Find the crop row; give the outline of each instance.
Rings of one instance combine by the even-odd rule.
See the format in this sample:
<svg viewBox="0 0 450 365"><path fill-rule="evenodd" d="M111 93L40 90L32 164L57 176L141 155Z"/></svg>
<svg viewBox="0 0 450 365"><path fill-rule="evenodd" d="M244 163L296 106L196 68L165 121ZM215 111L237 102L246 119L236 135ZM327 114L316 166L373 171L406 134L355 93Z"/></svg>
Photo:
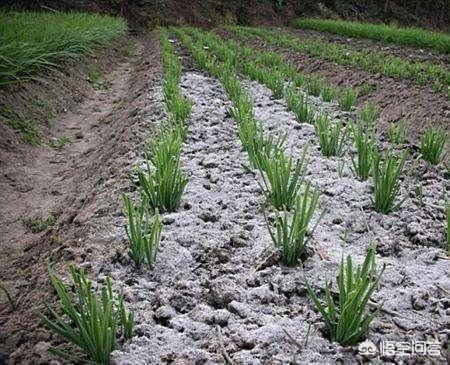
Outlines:
<svg viewBox="0 0 450 365"><path fill-rule="evenodd" d="M216 61L204 51L205 46L209 49L222 46L220 43L210 43L211 38L195 30L190 30L194 35L195 41L182 30L178 29L177 34L185 46L189 49L201 68L220 80L233 105L231 112L235 120L241 141L248 154L253 168L257 168L265 182L262 187L267 201L276 211L275 228L271 229L271 223L266 219L270 235L276 246L282 250L283 262L288 265L295 265L303 258L305 246L313 232L307 232L318 204L319 194L304 178L304 169L306 161L307 147L303 150L302 156L294 164L292 157L286 157L282 143L272 143L281 139L272 136L266 137L261 130L262 126L254 117L252 104L236 75L232 56L223 62ZM371 245L363 265L354 268L351 256L341 262L338 278L339 302L335 301L331 296L328 282L324 288L327 295L327 305L323 305L309 284L307 284L308 293L323 316L331 339L335 340L344 345L351 345L357 343L362 335L366 332L374 316L366 313L366 304L376 287L383 269L377 272L375 262L375 247ZM265 146L257 152L248 146L254 143ZM251 132L242 134L243 129Z"/></svg>
<svg viewBox="0 0 450 365"><path fill-rule="evenodd" d="M450 36L447 34L431 31L415 27L400 27L392 25L364 23L340 20L307 18L295 20L292 24L295 28L310 29L343 35L352 37L373 39L382 41L414 46L430 48L446 53L450 53Z"/></svg>
<svg viewBox="0 0 450 365"><path fill-rule="evenodd" d="M320 59L331 61L341 65L356 67L374 73L378 73L399 79L412 79L418 84L423 86L428 84L436 92L448 90L450 83L450 72L443 66L429 63L408 61L398 57L392 56L387 56L379 52L373 51L356 51L350 50L341 45L314 38L305 38L299 39L295 36L287 33L263 28L239 27L230 27L229 29L241 37L250 39L256 35L260 37L270 44L277 45L291 49L297 52L309 54Z"/></svg>
<svg viewBox="0 0 450 365"><path fill-rule="evenodd" d="M160 214L176 210L180 204L181 196L188 180L180 168L180 160L181 146L187 131L185 122L190 114L192 105L182 94L179 85L181 70L181 63L173 51L168 38L167 31L163 29L161 35L165 76L164 85L164 99L169 115L169 120L156 135L145 154L144 169L138 166L135 172L138 181L139 203L127 194L122 194L125 215L127 220L125 229L128 240L128 255L138 270L145 264L152 268L155 261L161 236L162 226ZM117 295L113 293L111 281L108 277L99 296L95 294L93 286L83 270L71 266L70 273L74 285L75 297L70 293L70 289L54 272L49 265L48 272L60 302L60 313L49 309L50 317L40 315L41 320L46 327L58 334L61 339L70 343L83 352L86 358L79 358L75 354L64 352L58 348L51 348L55 354L71 361L108 364L117 339L121 334L124 340L132 338L135 314L125 309L123 294Z"/></svg>

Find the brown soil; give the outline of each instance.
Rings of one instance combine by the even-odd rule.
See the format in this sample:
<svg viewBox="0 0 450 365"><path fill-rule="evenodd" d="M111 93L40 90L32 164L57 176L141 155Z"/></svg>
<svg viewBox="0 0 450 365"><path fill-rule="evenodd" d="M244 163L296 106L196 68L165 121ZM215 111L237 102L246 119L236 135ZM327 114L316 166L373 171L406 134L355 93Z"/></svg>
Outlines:
<svg viewBox="0 0 450 365"><path fill-rule="evenodd" d="M450 104L444 93L436 94L427 87L421 87L408 80L398 80L380 75L370 73L360 70L339 65L281 47L269 45L259 37L255 36L251 44L258 49L275 51L297 66L299 70L307 74L313 73L321 75L329 82L342 87L361 87L365 82L372 85L373 91L368 95L363 95L358 98L358 107L370 101L379 106L380 110L380 116L378 120L378 131L385 131L392 122L404 121L407 128L407 138L410 143L416 144L425 129L431 125L441 124L449 130L450 124ZM221 36L234 37L228 32L220 30Z"/></svg>
<svg viewBox="0 0 450 365"><path fill-rule="evenodd" d="M111 239L107 238L92 240L92 232L98 231L107 232L112 216L121 215L120 192L128 187L128 173L133 162L135 148L144 140L143 136L152 128L143 123L142 111L146 103L146 92L161 75L159 41L153 35L147 39L137 41L137 54L130 58L116 57L103 69L108 72L105 78L111 85L105 90L96 90L86 83L75 83L71 95L76 91L86 97L83 102L74 106L73 110L59 116L51 121L49 131L52 137L68 136L72 142L59 151L43 145L35 146L20 143L15 145L11 133L2 133L0 139L0 162L2 173L0 177L1 199L3 206L0 218L2 222L0 247L3 252L0 265L0 279L15 300L17 308L13 310L3 294L0 298L0 364L4 356L11 363L48 363L48 341L50 335L39 324L35 312L43 309L43 303L53 300L45 269L45 260L52 262L57 270L63 269L69 262L81 263L92 255L107 260L113 253ZM57 219L56 226L44 232L33 234L24 227L21 220L30 217L45 217L52 213ZM68 86L74 81L69 72L61 83ZM56 76L61 77L63 70Z"/></svg>
<svg viewBox="0 0 450 365"><path fill-rule="evenodd" d="M437 51L426 48L422 48L403 46L369 39L355 38L329 33L303 29L292 29L291 32L301 38L304 37L312 37L342 45L353 51L354 50L362 51L373 50L388 55L393 55L414 62L423 62L438 63L448 67L450 67L450 55L444 54Z"/></svg>

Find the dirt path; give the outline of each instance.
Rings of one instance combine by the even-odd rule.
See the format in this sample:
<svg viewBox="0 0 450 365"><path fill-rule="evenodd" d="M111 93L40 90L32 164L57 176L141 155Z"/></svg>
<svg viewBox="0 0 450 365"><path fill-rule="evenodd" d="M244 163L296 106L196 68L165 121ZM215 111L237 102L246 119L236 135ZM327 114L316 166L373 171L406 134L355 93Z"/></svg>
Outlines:
<svg viewBox="0 0 450 365"><path fill-rule="evenodd" d="M111 83L107 90L90 92L86 101L78 105L74 111L59 117L52 132L54 137L67 136L72 141L59 152L45 146L31 147L20 154L6 154L2 150L2 175L0 179L2 199L5 203L0 218L9 223L2 227L1 249L8 254L2 256L0 278L15 299L18 308L13 311L2 294L0 305L0 353L8 354L11 363L48 361L49 333L41 328L33 311L42 310L43 303L52 295L45 271L45 259L52 261L57 269L64 268L69 260L89 268L84 262L92 256L101 261L111 260L110 255L114 255L115 236L111 236L110 227L114 217L122 216L119 192L129 188L128 173L136 160L139 146L144 143L157 121L158 115L148 104L146 97L148 91L161 76L159 38L153 36L138 42L136 55L114 68L107 76ZM52 213L57 219L55 227L40 233L34 234L25 229L21 221L25 217L41 216L45 217Z"/></svg>

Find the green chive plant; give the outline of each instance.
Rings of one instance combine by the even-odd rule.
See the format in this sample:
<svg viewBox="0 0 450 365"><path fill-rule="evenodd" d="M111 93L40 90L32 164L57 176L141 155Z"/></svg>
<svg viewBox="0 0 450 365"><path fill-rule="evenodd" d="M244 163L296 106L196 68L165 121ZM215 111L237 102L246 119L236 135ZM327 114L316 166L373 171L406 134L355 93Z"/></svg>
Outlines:
<svg viewBox="0 0 450 365"><path fill-rule="evenodd" d="M263 181L262 189L266 198L267 202L271 204L275 209L282 210L282 209L289 210L294 206L296 199L304 178L304 173L307 165L308 159L307 153L308 149L308 144L303 149L301 156L294 164L293 157L287 157L283 150L280 150L276 153L269 156L264 156L259 166Z"/></svg>
<svg viewBox="0 0 450 365"><path fill-rule="evenodd" d="M344 346L356 345L359 341L367 332L371 322L379 314L379 309L369 314L366 308L371 296L376 289L385 266L377 274L375 260L375 247L373 244L367 253L363 264L354 268L352 257L348 255L346 261L342 258L337 279L337 284L338 290L337 297L337 301L331 291L331 283L325 278L325 303L322 303L314 291L308 283L306 285L308 293L315 306L324 319L328 334L331 340L335 341Z"/></svg>
<svg viewBox="0 0 450 365"><path fill-rule="evenodd" d="M391 123L387 131L387 135L388 139L389 142L395 144L401 144L405 142L406 138L406 127L404 121L400 121L396 123Z"/></svg>
<svg viewBox="0 0 450 365"><path fill-rule="evenodd" d="M340 122L336 123L332 127L329 118L326 114L322 113L316 117L314 124L315 129L317 134L323 155L328 157L331 156L342 156L343 148L346 142L348 134L346 128L344 128Z"/></svg>
<svg viewBox="0 0 450 365"><path fill-rule="evenodd" d="M56 311L47 307L50 313L49 317L43 314L38 314L43 324L49 329L57 334L61 339L70 343L87 356L83 359L74 353L69 353L57 348L50 349L53 353L71 362L84 363L109 364L111 352L115 349L116 339L121 332L125 339L130 339L132 335L134 322L134 314L125 309L123 295L115 295L112 290L111 280L107 278L100 295L95 294L91 281L87 278L83 269L69 267L74 289L74 293L53 270L49 265L48 270L51 282L58 296L60 309Z"/></svg>
<svg viewBox="0 0 450 365"><path fill-rule="evenodd" d="M144 193L142 196L142 204L135 206L128 195L122 194L123 202L127 219L127 223L125 226L126 233L129 241L129 249L128 254L138 269L145 261L151 268L155 261L160 240L162 225L160 217L156 209L152 221L149 216L149 209L148 198Z"/></svg>
<svg viewBox="0 0 450 365"><path fill-rule="evenodd" d="M376 152L376 144L374 138L370 134L363 131L362 127L353 124L351 127L353 138L357 153L356 160L352 155L352 160L353 168L355 173L362 182L368 179L372 168L373 156L375 150Z"/></svg>
<svg viewBox="0 0 450 365"><path fill-rule="evenodd" d="M177 209L181 200L181 196L189 179L180 170L180 159L181 141L179 129L175 127L161 135L160 139L151 149L151 156L147 155L146 162L146 169L137 168L137 174L142 191L148 198L150 208L162 212L171 212ZM151 161L153 166L149 162Z"/></svg>
<svg viewBox="0 0 450 365"><path fill-rule="evenodd" d="M379 115L379 109L377 105L373 103L369 102L361 109L360 113L360 117L362 124L364 127L372 129L374 125L374 123L378 117Z"/></svg>
<svg viewBox="0 0 450 365"><path fill-rule="evenodd" d="M433 165L437 165L442 161L445 155L444 151L444 147L446 142L447 136L446 132L440 127L429 127L425 132L422 137L420 146L422 158L427 161Z"/></svg>
<svg viewBox="0 0 450 365"><path fill-rule="evenodd" d="M342 91L342 92L340 97L338 101L340 108L345 111L350 111L353 106L355 105L358 95L357 91L356 91L351 88L347 88Z"/></svg>
<svg viewBox="0 0 450 365"><path fill-rule="evenodd" d="M380 153L374 151L372 156L372 173L374 184L374 205L376 211L386 214L399 207L403 203L404 199L398 203L394 204L396 198L400 192L400 179L408 154L405 150L401 156L397 156L391 151L389 151L382 157Z"/></svg>
<svg viewBox="0 0 450 365"><path fill-rule="evenodd" d="M282 261L285 266L294 266L298 264L305 252L306 246L321 218L318 218L311 232L308 232L308 228L318 205L319 193L311 187L309 182L305 184L305 188L303 192L297 194L294 199L294 204L291 215L286 208L281 212L277 211L275 221L275 229L272 228L267 216L264 212L267 227L274 245L282 250Z"/></svg>
<svg viewBox="0 0 450 365"><path fill-rule="evenodd" d="M309 94L314 96L319 97L323 89L324 85L324 84L323 80L319 77L317 77L313 76L308 79L307 84L307 90Z"/></svg>
<svg viewBox="0 0 450 365"><path fill-rule="evenodd" d="M266 70L264 80L265 85L273 92L273 96L277 99L279 99L283 97L284 87L285 81L284 77L282 73L278 71L272 71Z"/></svg>
<svg viewBox="0 0 450 365"><path fill-rule="evenodd" d="M326 102L330 102L334 100L335 100L337 93L337 89L334 85L328 84L324 84L321 91L322 99Z"/></svg>
<svg viewBox="0 0 450 365"><path fill-rule="evenodd" d="M286 99L287 107L295 114L296 118L299 123L313 123L316 113L314 109L308 101L307 97L294 91L293 89L289 89L286 94Z"/></svg>

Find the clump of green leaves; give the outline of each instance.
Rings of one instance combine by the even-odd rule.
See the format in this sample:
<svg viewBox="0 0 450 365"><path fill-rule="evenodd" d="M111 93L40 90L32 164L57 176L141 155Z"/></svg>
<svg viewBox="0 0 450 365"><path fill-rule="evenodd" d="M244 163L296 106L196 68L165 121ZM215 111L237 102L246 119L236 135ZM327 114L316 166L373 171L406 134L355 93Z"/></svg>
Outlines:
<svg viewBox="0 0 450 365"><path fill-rule="evenodd" d="M357 155L356 160L352 155L352 162L354 171L360 180L364 181L368 179L372 167L373 155L376 149L376 145L374 140L369 134L364 132L362 128L352 124L352 130L354 142L357 151Z"/></svg>
<svg viewBox="0 0 450 365"><path fill-rule="evenodd" d="M140 185L143 191L148 198L150 208L163 212L170 212L177 209L181 200L181 196L189 179L180 171L180 161L181 137L178 128L173 128L161 136L160 139L153 148L151 156L146 158L146 171L139 167L137 169L137 173ZM151 160L153 168L149 165Z"/></svg>
<svg viewBox="0 0 450 365"><path fill-rule="evenodd" d="M373 103L369 102L361 109L360 114L360 118L363 125L368 128L372 128L374 123L378 117L379 115L379 109L377 105Z"/></svg>
<svg viewBox="0 0 450 365"><path fill-rule="evenodd" d="M387 134L387 135L389 142L396 144L401 144L405 142L406 136L406 127L404 121L401 121L397 123L391 123L388 129Z"/></svg>
<svg viewBox="0 0 450 365"><path fill-rule="evenodd" d="M446 132L440 127L429 127L426 131L422 137L420 146L422 158L427 161L433 165L437 165L443 160L444 156L444 147L446 142L447 136Z"/></svg>
<svg viewBox="0 0 450 365"><path fill-rule="evenodd" d="M318 219L312 231L308 233L308 228L318 204L319 197L319 193L310 187L309 181L305 187L304 192L300 193L295 196L295 202L291 217L286 209L282 212L276 212L275 225L275 230L272 229L265 213L266 222L271 238L275 246L282 249L282 261L285 266L295 266L304 254L307 243L311 237L320 220Z"/></svg>
<svg viewBox="0 0 450 365"><path fill-rule="evenodd" d="M50 349L53 353L72 362L81 363L89 362L108 365L111 352L115 349L116 339L120 333L127 339L131 339L134 322L134 314L125 309L123 296L114 294L112 290L111 281L108 277L99 297L94 291L91 282L87 277L83 269L69 267L74 289L74 294L60 277L59 278L49 265L48 270L51 282L58 296L60 307L59 311L47 308L50 313L50 318L40 313L39 317L45 326L58 335L61 339L74 345L85 354L86 358L80 358L76 355L65 352L57 348Z"/></svg>
<svg viewBox="0 0 450 365"><path fill-rule="evenodd" d="M278 99L282 98L283 96L285 80L283 75L281 72L277 71L269 72L266 70L264 81L265 85L272 91L275 98Z"/></svg>
<svg viewBox="0 0 450 365"><path fill-rule="evenodd" d="M340 108L345 111L350 111L353 106L355 105L358 95L357 91L351 88L346 88L342 93L338 101Z"/></svg>
<svg viewBox="0 0 450 365"><path fill-rule="evenodd" d="M40 217L23 219L22 222L26 228L27 227L32 233L38 233L43 231L49 228L54 226L56 222L56 218L52 215L47 216L46 218Z"/></svg>
<svg viewBox="0 0 450 365"><path fill-rule="evenodd" d="M347 139L347 131L340 122L335 123L332 127L329 119L327 115L322 113L316 117L314 125L319 141L323 155L328 157L331 156L341 156L342 154L343 148Z"/></svg>
<svg viewBox="0 0 450 365"><path fill-rule="evenodd" d="M337 278L338 294L338 300L336 301L331 291L331 284L325 279L325 304L322 303L314 291L308 283L306 285L308 293L314 304L324 319L328 333L331 339L345 346L355 345L367 331L371 322L378 315L379 309L369 315L366 309L367 304L371 296L377 287L381 276L384 270L384 265L380 272L376 273L375 254L375 247L373 244L369 250L362 265L355 268L354 267L351 255L347 256L346 262L342 257Z"/></svg>
<svg viewBox="0 0 450 365"><path fill-rule="evenodd" d="M288 158L285 153L281 150L271 156L266 156L261 162L259 167L263 180L263 192L268 202L276 209L281 210L283 209L290 210L295 203L296 197L299 191L304 178L304 174L308 160L307 156L308 144L303 149L301 156L294 165L292 156Z"/></svg>
<svg viewBox="0 0 450 365"><path fill-rule="evenodd" d="M387 214L398 207L403 203L404 199L398 203L394 205L395 198L400 194L400 179L407 156L408 155L406 151L399 157L395 155L392 151L388 151L383 157L378 152L374 152L373 155L372 172L374 184L374 205L376 211Z"/></svg>
<svg viewBox="0 0 450 365"><path fill-rule="evenodd" d="M302 94L297 93L292 89L287 92L286 97L287 106L295 115L298 122L303 123L313 123L314 119L316 113L313 107L309 103L306 97Z"/></svg>
<svg viewBox="0 0 450 365"><path fill-rule="evenodd" d="M336 97L337 93L337 90L335 86L328 84L324 84L321 92L322 98L325 102L329 102L333 101Z"/></svg>
<svg viewBox="0 0 450 365"><path fill-rule="evenodd" d="M142 195L142 203L139 205L134 205L129 196L123 193L122 197L128 224L124 225L129 242L129 251L128 253L138 269L145 261L151 268L155 262L161 235L162 225L157 209L152 221L149 216L149 210L148 199L146 195Z"/></svg>
<svg viewBox="0 0 450 365"><path fill-rule="evenodd" d="M323 88L324 82L321 78L316 76L311 76L313 77L310 77L307 83L307 90L309 94L314 96L319 97L321 93Z"/></svg>

